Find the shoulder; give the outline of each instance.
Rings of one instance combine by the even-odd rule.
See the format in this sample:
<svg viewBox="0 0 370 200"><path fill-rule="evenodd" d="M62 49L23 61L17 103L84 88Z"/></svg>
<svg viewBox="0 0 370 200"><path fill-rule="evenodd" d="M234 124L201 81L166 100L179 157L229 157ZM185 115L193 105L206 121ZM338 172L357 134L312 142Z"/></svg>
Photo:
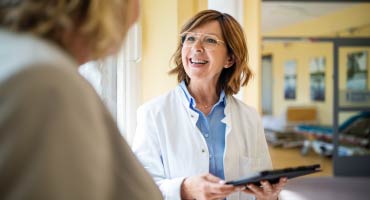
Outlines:
<svg viewBox="0 0 370 200"><path fill-rule="evenodd" d="M15 100L20 103L33 104L41 106L43 103L53 101L55 105L62 104L74 105L87 100L91 101L91 96L96 96L90 85L78 74L77 67L67 66L54 66L52 64L43 63L28 67L14 74L8 79L0 84L0 96Z"/></svg>
<svg viewBox="0 0 370 200"><path fill-rule="evenodd" d="M65 91L72 91L80 88L81 87L87 86L88 83L84 80L78 72L77 66L57 66L53 64L49 63L38 63L24 69L15 74L7 80L8 83L18 83L15 85L32 84L29 86L34 86L34 89L57 88L63 89L63 87Z"/></svg>
<svg viewBox="0 0 370 200"><path fill-rule="evenodd" d="M29 137L33 136L42 137L46 136L61 140L69 141L77 138L75 134L84 131L95 137L105 137L100 133L103 133L110 122L102 119L109 119L102 114L107 112L99 98L89 84L78 74L77 70L66 68L40 65L31 67L18 72L0 85L0 110L4 110L2 118L6 120L6 123L0 124L0 126L4 125L7 133L15 133L21 137ZM78 135L83 139L87 134ZM22 129L17 128L22 126Z"/></svg>
<svg viewBox="0 0 370 200"><path fill-rule="evenodd" d="M232 110L237 110L241 111L239 113L243 115L245 115L251 117L258 117L259 115L256 109L246 104L240 100L236 98L233 96L228 96L227 99L227 103L230 104Z"/></svg>

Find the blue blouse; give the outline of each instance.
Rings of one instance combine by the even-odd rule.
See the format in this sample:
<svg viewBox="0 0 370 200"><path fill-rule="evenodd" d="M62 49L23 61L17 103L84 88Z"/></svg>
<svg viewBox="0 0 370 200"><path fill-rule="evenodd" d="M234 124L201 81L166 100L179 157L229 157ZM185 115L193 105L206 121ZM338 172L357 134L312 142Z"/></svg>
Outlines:
<svg viewBox="0 0 370 200"><path fill-rule="evenodd" d="M224 111L226 103L226 100L224 91L221 92L220 97L218 101L212 108L210 112L207 116L203 114L200 110L196 108L196 103L194 98L190 94L188 90L184 81L181 81L180 85L189 102L189 107L200 115L196 124L206 141L208 146L209 154L209 162L210 160L209 172L214 175L224 180L224 170L223 159L225 147L225 132L226 124L220 121L225 117Z"/></svg>

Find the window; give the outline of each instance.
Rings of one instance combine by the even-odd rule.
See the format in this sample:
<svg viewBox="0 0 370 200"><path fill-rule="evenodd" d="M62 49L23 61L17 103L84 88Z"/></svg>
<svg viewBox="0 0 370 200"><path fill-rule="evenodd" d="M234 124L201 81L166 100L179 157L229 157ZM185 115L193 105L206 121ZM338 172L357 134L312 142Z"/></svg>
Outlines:
<svg viewBox="0 0 370 200"><path fill-rule="evenodd" d="M107 58L101 61L92 61L81 66L79 70L82 76L83 76L90 82L102 99L114 117L121 132L130 145L132 141L136 126L136 110L140 102L140 74L141 52L141 29L140 24L135 24L129 31L126 41L121 50L118 54Z"/></svg>

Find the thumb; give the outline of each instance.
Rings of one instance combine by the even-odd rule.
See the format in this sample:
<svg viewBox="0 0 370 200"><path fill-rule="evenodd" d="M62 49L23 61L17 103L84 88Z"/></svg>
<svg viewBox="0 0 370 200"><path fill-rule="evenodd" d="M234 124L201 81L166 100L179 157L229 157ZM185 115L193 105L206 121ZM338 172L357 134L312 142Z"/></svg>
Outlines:
<svg viewBox="0 0 370 200"><path fill-rule="evenodd" d="M225 182L225 181L211 174L207 174L205 177L206 180L211 182L216 183L224 184Z"/></svg>

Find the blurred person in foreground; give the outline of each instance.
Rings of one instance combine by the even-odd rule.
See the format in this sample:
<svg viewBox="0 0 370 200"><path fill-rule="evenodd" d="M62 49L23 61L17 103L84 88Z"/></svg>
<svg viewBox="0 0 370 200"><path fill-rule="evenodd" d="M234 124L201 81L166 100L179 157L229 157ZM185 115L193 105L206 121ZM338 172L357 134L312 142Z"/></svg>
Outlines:
<svg viewBox="0 0 370 200"><path fill-rule="evenodd" d="M177 75L180 84L172 91L145 104L138 109L138 124L133 146L134 151L147 170L151 173L166 199L229 199L238 200L245 199L276 200L280 191L286 182L286 178L281 178L279 183L273 185L266 181L262 181L262 187L250 184L245 187L236 187L225 184L225 180L235 180L254 172L272 168L272 165L260 118L256 111L233 96L240 90L241 85L246 85L251 77L251 72L248 66L248 53L244 34L242 28L234 18L229 15L212 10L205 10L197 14L182 27L177 50L174 55L174 61L176 66L170 73Z"/></svg>
<svg viewBox="0 0 370 200"><path fill-rule="evenodd" d="M0 5L0 200L26 199L35 200L102 200L125 199L162 199L162 195L149 175L141 165L121 136L112 117L91 86L78 74L78 66L92 59L100 59L118 51L122 44L127 31L138 17L138 0L1 0Z"/></svg>

